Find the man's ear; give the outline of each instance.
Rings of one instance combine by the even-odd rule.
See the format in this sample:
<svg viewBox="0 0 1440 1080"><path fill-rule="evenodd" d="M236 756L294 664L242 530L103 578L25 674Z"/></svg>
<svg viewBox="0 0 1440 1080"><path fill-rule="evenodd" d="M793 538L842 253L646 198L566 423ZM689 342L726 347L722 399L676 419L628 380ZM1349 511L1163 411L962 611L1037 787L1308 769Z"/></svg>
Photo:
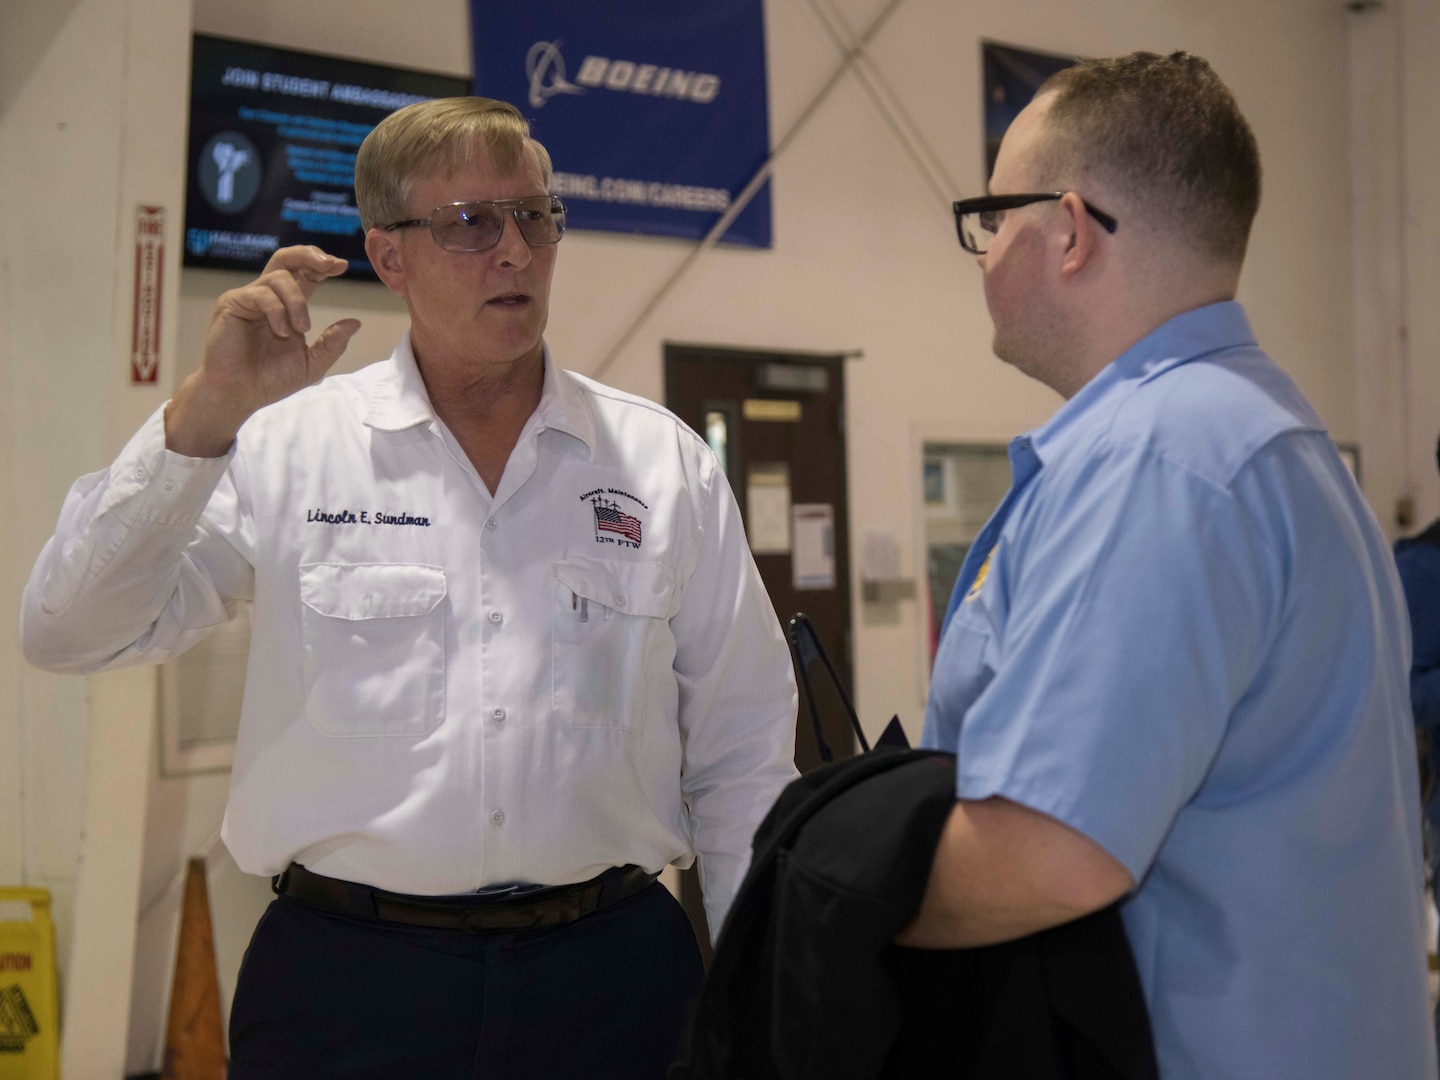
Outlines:
<svg viewBox="0 0 1440 1080"><path fill-rule="evenodd" d="M390 291L402 297L406 296L406 284L403 260L394 234L377 228L370 228L366 234L364 244L365 250L374 270Z"/></svg>
<svg viewBox="0 0 1440 1080"><path fill-rule="evenodd" d="M1069 235L1061 266L1062 278L1070 278L1082 271L1095 258L1100 226L1089 214L1081 197L1074 192L1066 192L1060 201L1061 210Z"/></svg>

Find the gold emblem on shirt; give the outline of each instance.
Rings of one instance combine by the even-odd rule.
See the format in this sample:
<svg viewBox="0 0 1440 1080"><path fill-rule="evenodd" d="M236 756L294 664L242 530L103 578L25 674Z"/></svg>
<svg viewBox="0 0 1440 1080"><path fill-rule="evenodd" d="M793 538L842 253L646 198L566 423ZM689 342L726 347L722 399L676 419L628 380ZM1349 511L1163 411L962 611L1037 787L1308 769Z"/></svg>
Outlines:
<svg viewBox="0 0 1440 1080"><path fill-rule="evenodd" d="M977 597L986 579L996 548L992 547L978 571L974 580L965 598L966 602L973 600Z"/></svg>

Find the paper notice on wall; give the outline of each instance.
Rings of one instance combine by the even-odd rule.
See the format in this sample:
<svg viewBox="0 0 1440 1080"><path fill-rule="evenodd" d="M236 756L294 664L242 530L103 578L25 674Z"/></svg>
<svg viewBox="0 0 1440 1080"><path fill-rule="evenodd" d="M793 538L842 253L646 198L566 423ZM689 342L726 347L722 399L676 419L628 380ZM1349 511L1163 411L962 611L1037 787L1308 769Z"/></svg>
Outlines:
<svg viewBox="0 0 1440 1080"><path fill-rule="evenodd" d="M792 511L794 544L793 559L793 585L796 590L830 589L835 587L834 510L832 504L794 504Z"/></svg>
<svg viewBox="0 0 1440 1080"><path fill-rule="evenodd" d="M791 494L788 464L756 462L750 465L747 471L747 536L753 555L786 554L791 551Z"/></svg>

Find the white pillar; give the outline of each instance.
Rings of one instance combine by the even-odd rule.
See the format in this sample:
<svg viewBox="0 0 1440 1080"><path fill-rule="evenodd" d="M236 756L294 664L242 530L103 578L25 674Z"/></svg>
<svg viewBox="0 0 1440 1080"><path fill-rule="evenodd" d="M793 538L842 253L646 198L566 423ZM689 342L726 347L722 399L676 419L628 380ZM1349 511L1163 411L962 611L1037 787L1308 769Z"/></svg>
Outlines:
<svg viewBox="0 0 1440 1080"><path fill-rule="evenodd" d="M62 1063L67 1080L123 1075L155 695L153 670L141 669L85 679L49 677L20 664L14 626L20 590L74 477L105 466L145 416L165 399L175 359L191 12L189 0L8 0L0 5L0 221L0 350L9 380L0 413L0 600L4 606L0 705L0 877L50 888L55 896L62 979ZM129 379L136 207L140 203L165 206L168 226L162 297L161 382L133 387Z"/></svg>
<svg viewBox="0 0 1440 1080"><path fill-rule="evenodd" d="M84 820L69 962L65 972L62 1011L62 1074L67 1078L112 1078L124 1075L135 947L150 749L153 738L153 710L155 671L143 666L92 678Z"/></svg>

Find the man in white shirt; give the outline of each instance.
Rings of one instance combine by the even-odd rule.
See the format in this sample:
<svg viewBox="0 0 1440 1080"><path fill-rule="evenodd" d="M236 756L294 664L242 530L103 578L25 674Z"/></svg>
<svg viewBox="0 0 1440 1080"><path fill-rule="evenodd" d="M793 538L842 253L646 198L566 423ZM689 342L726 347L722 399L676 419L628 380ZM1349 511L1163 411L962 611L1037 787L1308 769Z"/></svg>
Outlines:
<svg viewBox="0 0 1440 1080"><path fill-rule="evenodd" d="M342 319L309 341L308 298L347 264L315 248L282 249L255 282L219 297L201 364L107 470L77 480L27 586L22 617L26 657L49 670L79 673L173 658L250 602L255 632L223 837L244 871L275 876L278 897L259 924L243 965L231 1015L231 1077L641 1077L662 1075L702 972L689 921L654 876L698 856L711 926L719 927L747 864L752 832L793 770L795 687L785 644L747 548L734 497L706 445L666 410L559 369L541 340L565 207L547 192L550 159L512 106L475 97L419 103L387 117L358 151L356 186L370 260L384 283L407 302L412 328L388 361L318 383L360 324Z"/></svg>

